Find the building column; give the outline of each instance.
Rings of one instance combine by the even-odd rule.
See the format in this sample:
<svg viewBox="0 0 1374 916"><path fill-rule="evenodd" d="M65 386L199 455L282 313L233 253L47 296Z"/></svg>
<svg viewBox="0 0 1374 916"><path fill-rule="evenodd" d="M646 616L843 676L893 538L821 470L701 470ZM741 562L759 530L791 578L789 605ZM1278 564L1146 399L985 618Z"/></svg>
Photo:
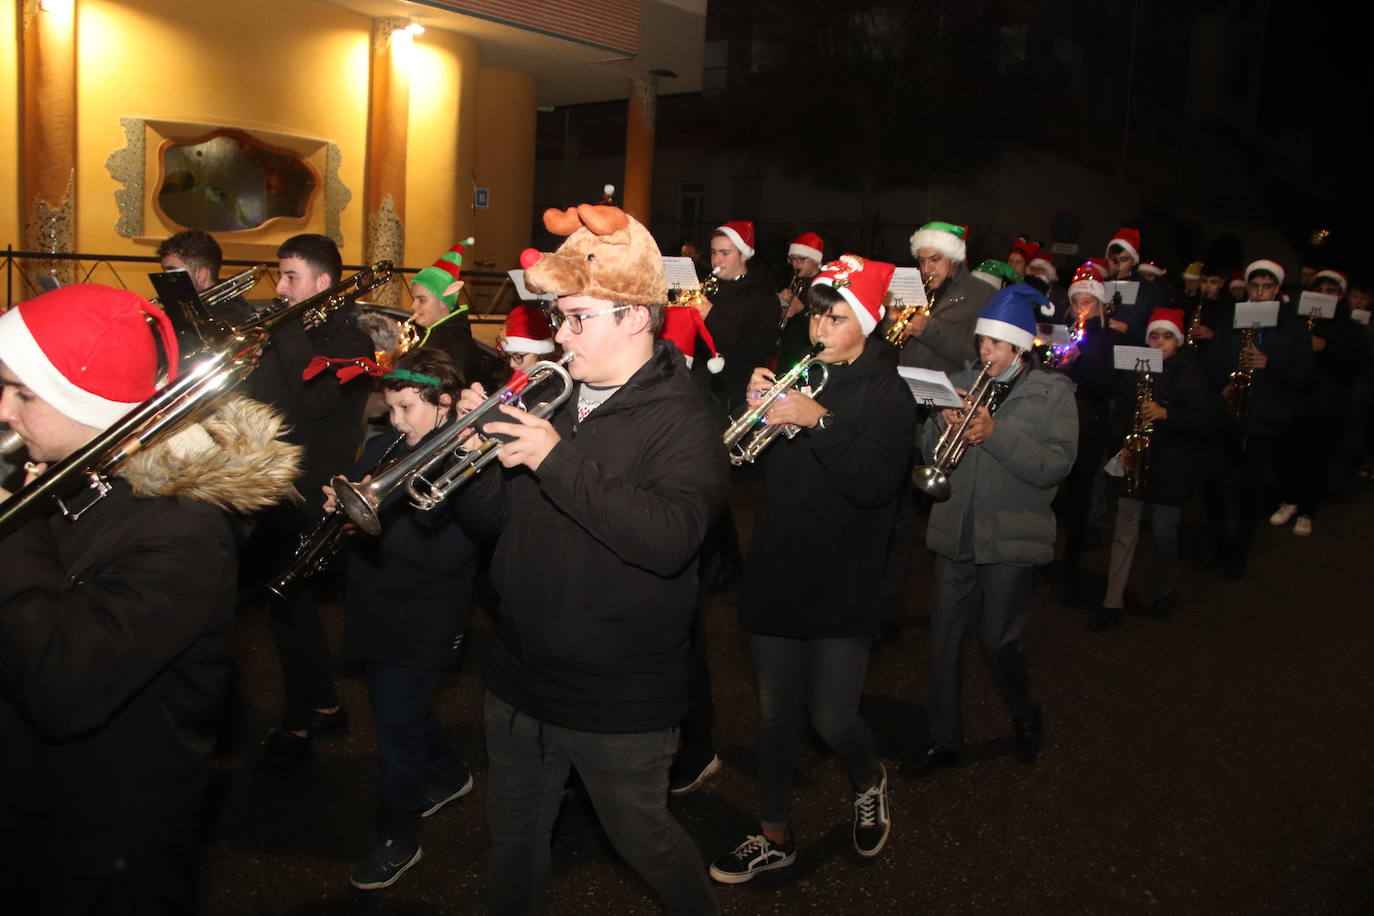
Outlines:
<svg viewBox="0 0 1374 916"><path fill-rule="evenodd" d="M656 113L656 78L652 76L630 78L627 119L626 161L622 195L623 209L648 227L650 220Z"/></svg>
<svg viewBox="0 0 1374 916"><path fill-rule="evenodd" d="M405 247L404 235L408 120L410 101L410 55L414 38L406 29L407 19L390 17L373 20L367 159L364 197L366 218L365 260L370 263L389 258L398 268L404 263ZM378 304L397 307L404 301L399 282L383 285L371 297Z"/></svg>
<svg viewBox="0 0 1374 916"><path fill-rule="evenodd" d="M24 0L22 31L22 83L23 141L21 174L25 246L30 250L57 253L75 252L74 186L76 154L76 31L75 0ZM38 261L35 272L54 275L65 284L74 282L76 271L75 261Z"/></svg>

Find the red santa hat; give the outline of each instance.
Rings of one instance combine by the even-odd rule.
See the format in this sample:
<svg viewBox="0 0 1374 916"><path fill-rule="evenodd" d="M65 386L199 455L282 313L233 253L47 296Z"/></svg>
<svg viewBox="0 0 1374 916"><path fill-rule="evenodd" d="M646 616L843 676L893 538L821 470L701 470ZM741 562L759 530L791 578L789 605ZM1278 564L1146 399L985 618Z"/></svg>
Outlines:
<svg viewBox="0 0 1374 916"><path fill-rule="evenodd" d="M1183 309L1157 308L1151 313L1147 329L1147 335L1157 329L1163 329L1174 335L1180 343L1186 339L1183 330L1185 323L1185 317Z"/></svg>
<svg viewBox="0 0 1374 916"><path fill-rule="evenodd" d="M504 353L548 354L554 351L553 331L543 310L533 305L521 303L513 306L505 322L499 344Z"/></svg>
<svg viewBox="0 0 1374 916"><path fill-rule="evenodd" d="M815 261L819 264L824 262L824 244L822 238L814 232L805 232L793 239L789 246L788 255L809 258Z"/></svg>
<svg viewBox="0 0 1374 916"><path fill-rule="evenodd" d="M1028 268L1037 265L1042 265L1045 272L1045 276L1048 281L1052 283L1057 282L1058 278L1057 271L1053 265L1052 256L1048 249L1044 249L1037 247L1037 251L1034 257L1028 258Z"/></svg>
<svg viewBox="0 0 1374 916"><path fill-rule="evenodd" d="M1108 253L1113 245L1120 245L1137 263L1141 260L1139 252L1140 248L1140 234L1139 230L1123 227L1110 240L1107 247Z"/></svg>
<svg viewBox="0 0 1374 916"><path fill-rule="evenodd" d="M1075 270L1068 291L1070 302L1076 293L1087 293L1093 296L1100 302L1106 302L1106 293L1102 271L1094 261L1088 261Z"/></svg>
<svg viewBox="0 0 1374 916"><path fill-rule="evenodd" d="M1138 269L1140 273L1156 277L1157 278L1166 275L1167 271L1152 260L1146 260L1139 265Z"/></svg>
<svg viewBox="0 0 1374 916"><path fill-rule="evenodd" d="M165 313L133 292L96 284L66 286L20 303L0 317L0 361L31 390L64 416L89 427L106 428L156 393L159 379L158 338L166 355L169 381L174 379L179 353L173 328Z"/></svg>
<svg viewBox="0 0 1374 916"><path fill-rule="evenodd" d="M1337 270L1328 268L1319 271L1315 276L1315 280L1329 279L1337 283L1343 295L1348 292L1349 281L1346 274Z"/></svg>
<svg viewBox="0 0 1374 916"><path fill-rule="evenodd" d="M869 334L874 330L883 311L883 302L895 270L895 265L845 253L836 260L824 265L811 285L831 287L849 303L865 335Z"/></svg>
<svg viewBox="0 0 1374 916"><path fill-rule="evenodd" d="M751 259L755 252L754 244L755 240L754 224L750 221L730 221L716 228L715 232L724 234L740 252L745 260Z"/></svg>
<svg viewBox="0 0 1374 916"><path fill-rule="evenodd" d="M720 354L699 310L693 306L678 306L668 305L664 311L664 325L658 337L672 342L685 357L688 368L692 367L698 338L705 343L712 355L707 364L708 370L714 374L721 372L724 366L724 359Z"/></svg>
<svg viewBox="0 0 1374 916"><path fill-rule="evenodd" d="M1284 269L1275 261L1268 259L1260 259L1249 263L1244 272L1244 278L1247 282L1255 272L1264 271L1273 274L1281 287L1285 279Z"/></svg>

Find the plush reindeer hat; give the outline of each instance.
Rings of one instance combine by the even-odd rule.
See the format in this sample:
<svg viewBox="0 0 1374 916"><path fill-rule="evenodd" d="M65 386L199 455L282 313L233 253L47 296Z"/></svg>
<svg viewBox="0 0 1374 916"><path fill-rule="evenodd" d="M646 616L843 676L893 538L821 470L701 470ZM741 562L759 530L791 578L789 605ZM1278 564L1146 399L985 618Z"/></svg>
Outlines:
<svg viewBox="0 0 1374 916"><path fill-rule="evenodd" d="M662 260L657 244L644 226L616 206L583 204L563 211L551 209L544 211L543 220L548 231L568 238L554 253L543 253L527 248L520 256L527 286L535 292L565 296L583 295L631 305L652 305L666 302L667 289Z"/></svg>

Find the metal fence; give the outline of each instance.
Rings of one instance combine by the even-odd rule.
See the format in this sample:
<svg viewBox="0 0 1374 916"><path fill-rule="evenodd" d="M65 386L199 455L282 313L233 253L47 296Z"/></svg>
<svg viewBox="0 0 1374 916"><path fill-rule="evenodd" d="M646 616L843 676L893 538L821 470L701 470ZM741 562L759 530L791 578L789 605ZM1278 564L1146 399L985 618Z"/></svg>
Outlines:
<svg viewBox="0 0 1374 916"><path fill-rule="evenodd" d="M96 282L127 289L129 276L160 271L160 261L156 256L85 253L61 254L18 250L8 245L0 262L0 270L4 276L3 310L43 292L40 277L66 274L75 283ZM471 321L500 323L518 299L514 286L506 273L492 270L464 270L460 300L468 303ZM268 263L268 270L259 284L246 294L249 299L270 299L274 297L277 280L275 265ZM227 273L261 264L261 260L226 260L222 263ZM403 280L423 268L401 267L396 269ZM365 265L343 265L346 274L362 269ZM410 302L409 281L403 283L406 305Z"/></svg>

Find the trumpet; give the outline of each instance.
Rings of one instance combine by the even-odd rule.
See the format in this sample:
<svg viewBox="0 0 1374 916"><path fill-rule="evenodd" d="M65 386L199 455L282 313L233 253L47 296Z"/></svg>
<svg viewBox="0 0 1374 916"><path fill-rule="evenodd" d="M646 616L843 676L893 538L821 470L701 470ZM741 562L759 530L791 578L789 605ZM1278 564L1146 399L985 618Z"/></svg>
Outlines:
<svg viewBox="0 0 1374 916"><path fill-rule="evenodd" d="M271 334L289 322L310 314L325 316L390 280L393 270L391 262L381 261L308 299L255 320L193 354L177 378L87 443L0 504L0 538L7 536L34 511L55 501L62 514L72 521L112 489L109 478L126 458L205 414L215 399L244 380L256 367L263 347L269 344ZM63 501L82 489L83 482L96 496L82 507L71 509Z"/></svg>
<svg viewBox="0 0 1374 916"><path fill-rule="evenodd" d="M1253 380L1253 370L1249 365L1246 350L1253 346L1259 325L1254 325L1241 331L1236 369L1229 374L1230 392L1228 399L1230 417L1234 422L1243 423L1246 417L1248 405L1248 396Z"/></svg>
<svg viewBox="0 0 1374 916"><path fill-rule="evenodd" d="M1123 446L1125 453L1126 476L1125 480L1127 497L1137 498L1143 493L1148 472L1149 453L1153 424L1143 418L1143 408L1146 403L1153 400L1152 387L1153 379L1147 365L1142 369L1137 368L1136 403L1131 430L1126 437Z"/></svg>
<svg viewBox="0 0 1374 916"><path fill-rule="evenodd" d="M355 529L346 528L347 516L337 511L323 518L311 533L303 537L289 565L273 580L265 585L270 597L282 608L288 608L293 604L302 580L312 577L324 571L333 557L344 545ZM374 467L372 473L380 469L395 449L406 438L403 432L387 445Z"/></svg>
<svg viewBox="0 0 1374 916"><path fill-rule="evenodd" d="M884 336L885 340L891 345L900 349L911 339L905 335L907 330L917 316L927 316L931 314L933 300L933 290L928 279L925 284L925 302L918 305L906 306L900 309L897 317Z"/></svg>
<svg viewBox="0 0 1374 916"><path fill-rule="evenodd" d="M730 452L729 457L732 465L739 466L756 461L760 453L781 434L793 439L799 428L789 424L761 425L768 410L774 402L795 386L801 388L809 377L811 368L818 365L820 372L820 384L805 393L814 398L821 393L828 382L828 366L818 358L825 348L824 343L817 342L808 353L783 375L777 378L774 383L762 396L761 402L733 422L723 435L723 442Z"/></svg>
<svg viewBox="0 0 1374 916"><path fill-rule="evenodd" d="M463 453L459 446L471 435L470 428L479 430L488 421L501 419L500 406L518 402L522 393L538 387L551 378L559 380L562 386L553 397L525 410L537 417L545 419L571 395L573 382L565 367L573 357L567 353L558 362L539 361L526 372L517 371L508 383L463 417L452 422L431 440L366 483L354 483L339 475L331 481L341 512L367 533L375 535L381 532L380 507L395 490L404 489L414 507L427 511L433 509L495 459L505 439L499 436L488 437L475 449ZM431 480L429 475L439 469L452 456L459 460Z"/></svg>
<svg viewBox="0 0 1374 916"><path fill-rule="evenodd" d="M1005 395L1006 386L999 386L990 372L990 363L984 363L966 397L968 406L961 412L961 422L947 426L934 447L931 464L913 470L913 481L917 488L936 502L943 502L950 497L950 476L961 461L968 448L968 427L979 409L986 407L990 415L995 413Z"/></svg>

